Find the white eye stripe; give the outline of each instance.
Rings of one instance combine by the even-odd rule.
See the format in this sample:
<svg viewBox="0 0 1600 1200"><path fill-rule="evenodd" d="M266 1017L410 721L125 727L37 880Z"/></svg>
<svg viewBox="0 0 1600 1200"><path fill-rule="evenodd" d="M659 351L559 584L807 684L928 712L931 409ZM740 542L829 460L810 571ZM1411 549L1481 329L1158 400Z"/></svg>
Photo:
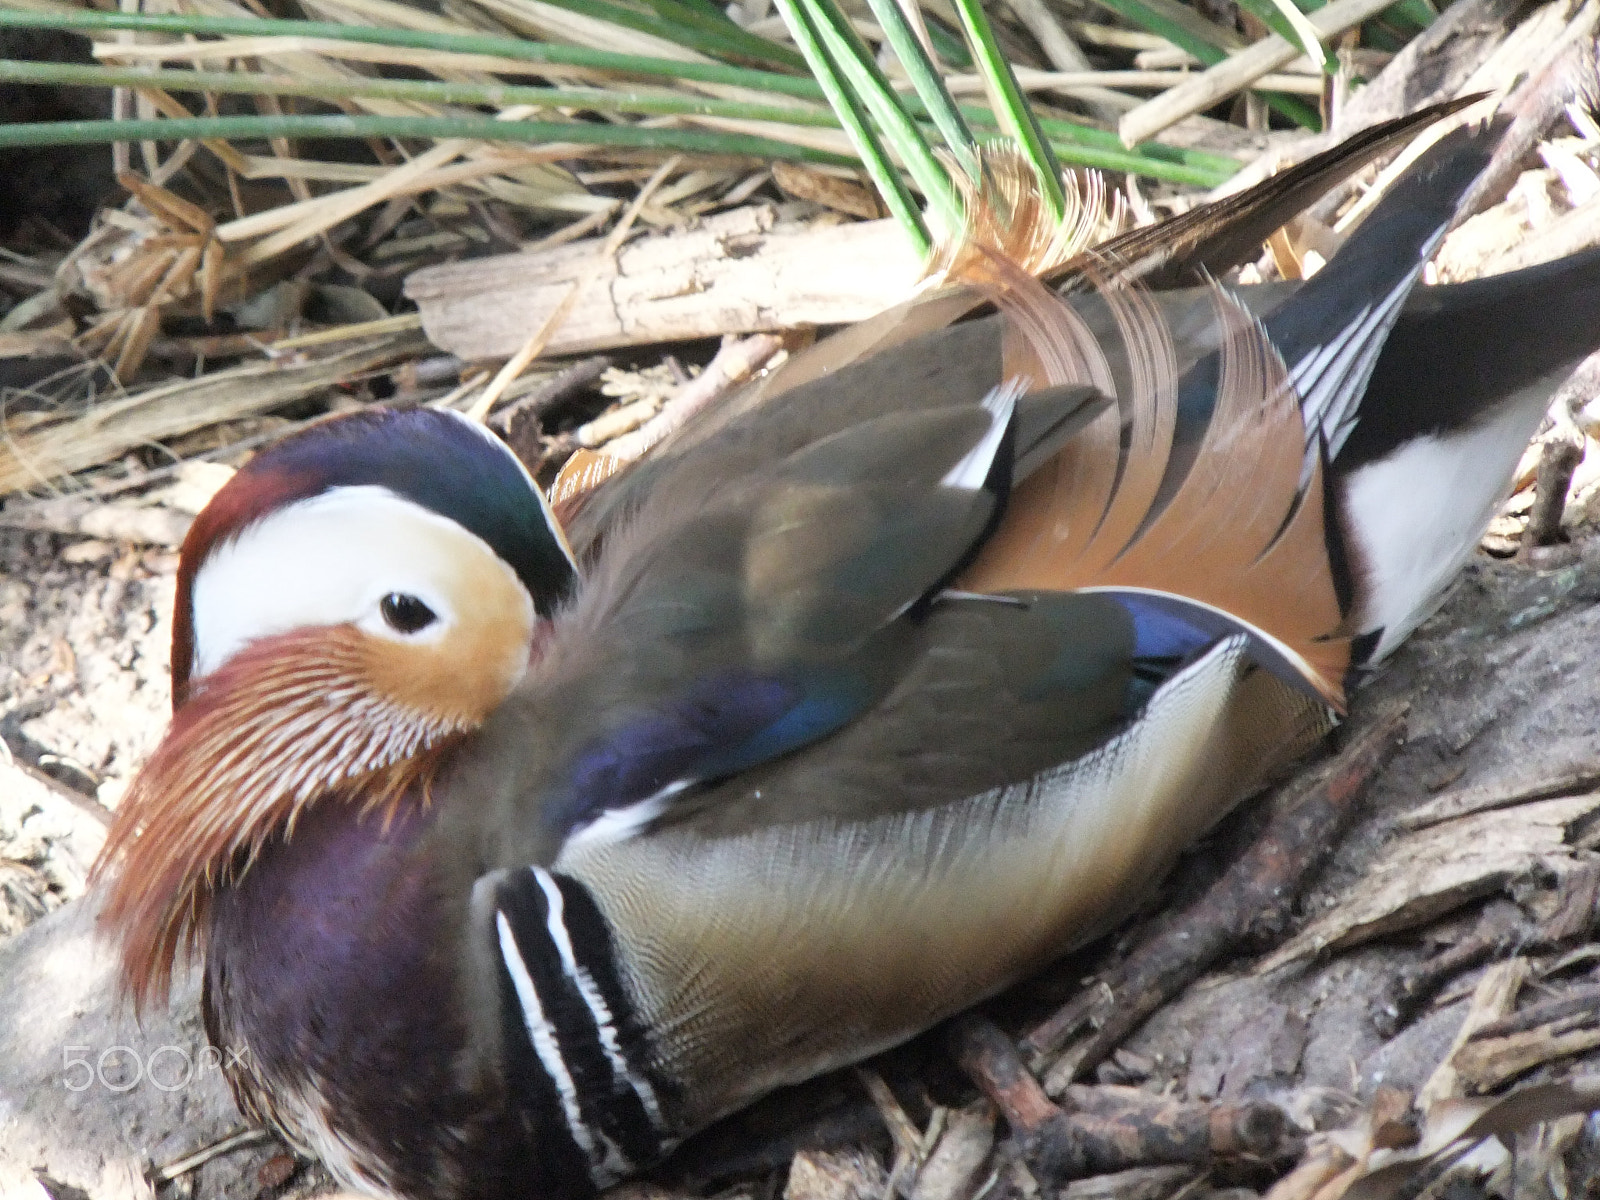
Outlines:
<svg viewBox="0 0 1600 1200"><path fill-rule="evenodd" d="M195 677L209 673L253 640L307 627L354 623L375 636L425 643L443 638L460 617L459 582L478 573L466 568L491 563L515 583L515 575L482 540L453 522L381 486L339 487L271 512L210 552L197 573L193 591ZM380 602L390 592L414 596L439 618L411 635L399 635L382 616Z"/></svg>

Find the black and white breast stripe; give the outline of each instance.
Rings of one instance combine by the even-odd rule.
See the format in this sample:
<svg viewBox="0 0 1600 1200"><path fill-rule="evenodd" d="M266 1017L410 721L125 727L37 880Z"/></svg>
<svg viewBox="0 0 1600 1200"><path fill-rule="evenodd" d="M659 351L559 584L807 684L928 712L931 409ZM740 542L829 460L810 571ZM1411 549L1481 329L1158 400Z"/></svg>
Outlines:
<svg viewBox="0 0 1600 1200"><path fill-rule="evenodd" d="M495 931L509 1001L504 1010L507 1079L524 1093L518 1100L533 1109L554 1107L576 1153L597 1189L658 1160L671 1148L660 1102L661 1086L647 1070L648 1036L635 1019L617 972L610 935L604 919L585 888L572 879L536 867L506 872L496 884L494 899Z"/></svg>

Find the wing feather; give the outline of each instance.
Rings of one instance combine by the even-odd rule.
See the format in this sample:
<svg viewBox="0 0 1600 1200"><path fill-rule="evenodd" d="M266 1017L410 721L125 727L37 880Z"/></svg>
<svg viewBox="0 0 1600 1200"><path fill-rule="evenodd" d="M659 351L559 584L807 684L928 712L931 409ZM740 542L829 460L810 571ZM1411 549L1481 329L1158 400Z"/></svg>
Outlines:
<svg viewBox="0 0 1600 1200"><path fill-rule="evenodd" d="M1130 363L1143 363L1141 385L1151 390L1134 394L1119 406L1122 422L1115 460L1102 426L1065 447L1054 460L1016 488L1006 518L956 585L964 590L1136 588L1184 596L1233 615L1280 645L1330 703L1339 704L1349 647L1340 635L1345 617L1325 545L1320 472L1301 486L1307 440L1299 400L1280 358L1259 323L1220 287L1213 291L1214 312L1223 335L1217 355L1193 367L1185 382L1204 387L1214 371L1217 399L1198 449L1169 499L1164 488L1176 428L1177 388L1170 384L1171 346L1148 304L1132 285L1115 281L1102 291L1121 300L1115 307ZM1282 569L1294 564L1293 588L1283 588ZM1119 467L1107 494L1108 461ZM1040 287L1057 305L1066 303ZM999 302L1009 316L1012 301Z"/></svg>

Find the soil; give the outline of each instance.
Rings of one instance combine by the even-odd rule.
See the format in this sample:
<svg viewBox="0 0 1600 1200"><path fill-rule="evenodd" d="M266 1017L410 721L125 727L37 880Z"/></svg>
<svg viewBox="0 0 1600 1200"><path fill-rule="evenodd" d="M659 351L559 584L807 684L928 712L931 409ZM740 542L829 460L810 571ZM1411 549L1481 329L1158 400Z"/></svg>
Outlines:
<svg viewBox="0 0 1600 1200"><path fill-rule="evenodd" d="M95 561L71 561L85 545L44 534L0 529L0 747L12 763L35 768L79 802L89 820L97 808L112 807L134 770L157 744L169 711L167 671L175 561L171 555L115 551L103 542L89 545L107 555ZM52 850L68 828L57 821L46 830L46 816L0 797L0 934L12 932L78 893L72 878L56 867Z"/></svg>

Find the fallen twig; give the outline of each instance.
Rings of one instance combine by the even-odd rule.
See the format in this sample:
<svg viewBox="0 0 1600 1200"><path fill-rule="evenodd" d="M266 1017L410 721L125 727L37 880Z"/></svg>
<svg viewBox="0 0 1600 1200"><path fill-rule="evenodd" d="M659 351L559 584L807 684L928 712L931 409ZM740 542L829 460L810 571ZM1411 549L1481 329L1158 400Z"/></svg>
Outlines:
<svg viewBox="0 0 1600 1200"><path fill-rule="evenodd" d="M994 1115L987 1105L981 1105L975 1110L953 1112L933 1148L917 1171L910 1190L909 1200L970 1200L979 1191L994 1143Z"/></svg>
<svg viewBox="0 0 1600 1200"><path fill-rule="evenodd" d="M1524 552L1566 541L1562 526L1567 496L1573 475L1584 456L1585 436L1568 415L1565 420L1558 419L1556 424L1542 440L1533 505L1523 534L1522 547Z"/></svg>
<svg viewBox="0 0 1600 1200"><path fill-rule="evenodd" d="M1505 1036L1535 1029L1575 1015L1590 1017L1600 1010L1600 984L1576 988L1565 995L1534 1005L1526 1009L1483 1024L1468 1034L1468 1041Z"/></svg>
<svg viewBox="0 0 1600 1200"><path fill-rule="evenodd" d="M573 311L545 348L550 355L581 353L623 345L691 339L735 332L774 331L795 325L842 323L866 318L909 295L921 267L893 220L803 228L780 226L771 207L751 207L706 218L699 229L669 237L642 238L624 248L581 288ZM470 360L506 357L526 343L528 329L570 294L574 280L587 279L600 253L598 238L537 253L525 252L427 268L408 277L405 293L419 304L427 332L437 346Z"/></svg>
<svg viewBox="0 0 1600 1200"><path fill-rule="evenodd" d="M1199 113L1293 61L1304 49L1275 34L1233 54L1197 76L1190 82L1173 87L1123 116L1117 130L1125 145L1132 146L1146 140L1185 117ZM1382 0L1336 0L1308 17L1319 38L1327 39L1365 21L1387 6Z"/></svg>
<svg viewBox="0 0 1600 1200"><path fill-rule="evenodd" d="M268 1130L257 1127L245 1127L236 1130L221 1138L191 1153L160 1167L152 1168L147 1177L148 1182L156 1186L171 1182L217 1158L235 1151L272 1142L277 1136Z"/></svg>
<svg viewBox="0 0 1600 1200"><path fill-rule="evenodd" d="M1282 1111L1269 1104L1185 1104L1151 1097L1132 1089L1072 1089L1068 1097L1077 1108L1071 1112L1055 1105L1025 1065L1008 1037L990 1022L970 1014L956 1021L950 1037L960 1065L1006 1118L1032 1171L1056 1181L1162 1163L1203 1163L1221 1155L1277 1158L1295 1152L1297 1139Z"/></svg>
<svg viewBox="0 0 1600 1200"><path fill-rule="evenodd" d="M541 435L543 418L575 395L592 385L613 363L607 356L596 355L575 363L489 417L487 424L502 436L523 461L533 467L542 458Z"/></svg>
<svg viewBox="0 0 1600 1200"><path fill-rule="evenodd" d="M1418 1106L1425 1112L1441 1101L1464 1094L1467 1073L1461 1060L1463 1051L1476 1030L1508 1014L1514 1006L1517 995L1528 978L1530 965L1527 959L1518 957L1495 963L1486 969L1475 990L1469 1007L1449 1051L1418 1094Z"/></svg>
<svg viewBox="0 0 1600 1200"><path fill-rule="evenodd" d="M486 424L509 438L528 421L542 418L578 392L592 384L614 363L608 356L596 355L578 361L542 383L503 408L491 414Z"/></svg>
<svg viewBox="0 0 1600 1200"><path fill-rule="evenodd" d="M682 386L652 419L636 430L606 444L603 450L608 456L632 462L685 423L688 419L707 405L760 370L783 347L783 338L775 334L757 334L743 339L728 338L701 374Z"/></svg>

